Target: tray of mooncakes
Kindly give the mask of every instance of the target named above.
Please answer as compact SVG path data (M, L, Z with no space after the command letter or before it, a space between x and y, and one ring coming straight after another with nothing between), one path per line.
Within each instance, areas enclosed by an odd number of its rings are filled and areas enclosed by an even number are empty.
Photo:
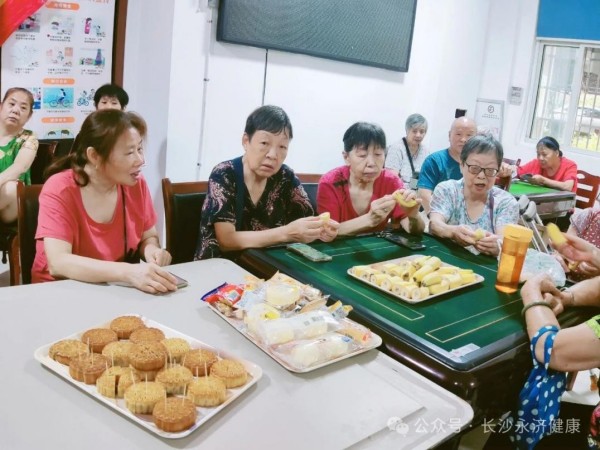
M239 357L223 349L219 349L140 315L131 314L112 319L93 328L74 333L37 349L33 356L46 368L115 411L127 417L156 435L170 439L182 438L193 432L222 410L237 407L231 403L241 396L262 377L262 369L254 363Z

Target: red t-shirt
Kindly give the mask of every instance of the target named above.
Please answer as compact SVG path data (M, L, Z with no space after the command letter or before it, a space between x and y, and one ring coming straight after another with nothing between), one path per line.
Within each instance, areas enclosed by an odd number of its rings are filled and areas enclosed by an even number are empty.
M524 165L517 168L517 172L519 176L524 174L541 175L552 180L562 182L571 180L575 181L571 192L576 192L577 188L577 166L575 162L564 157L560 157L561 161L558 171L553 176L549 176L542 168L539 162L539 160L535 159Z
M47 180L40 194L38 224L36 235L36 254L32 270L32 282L54 281L49 273L43 239L47 237L63 240L71 244L73 254L106 261L124 261L124 227L122 193L124 191L127 231L127 249L137 249L144 232L156 225L156 215L148 187L143 176L135 186L119 186L117 202L112 220L108 223L99 223L90 218L84 207L80 189L73 177L73 171L69 169L54 175Z
M349 191L349 184L350 170L349 166L341 166L330 171L323 175L319 182L317 196L317 207L318 213L329 212L332 219L341 223L359 217L352 204ZM403 182L396 173L385 168L380 175L374 182L371 202L387 194L391 194L397 190L404 188ZM406 217L406 213L401 207L397 205L388 217L400 219ZM387 225L387 221L383 221L380 225L372 229L372 231L379 231L384 229Z

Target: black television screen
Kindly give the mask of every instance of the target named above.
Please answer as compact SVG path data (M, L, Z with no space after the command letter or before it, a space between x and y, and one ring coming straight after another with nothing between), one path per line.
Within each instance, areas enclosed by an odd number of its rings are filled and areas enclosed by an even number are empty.
M217 28L217 40L225 42L310 55L404 72L408 71L417 0L220 0Z

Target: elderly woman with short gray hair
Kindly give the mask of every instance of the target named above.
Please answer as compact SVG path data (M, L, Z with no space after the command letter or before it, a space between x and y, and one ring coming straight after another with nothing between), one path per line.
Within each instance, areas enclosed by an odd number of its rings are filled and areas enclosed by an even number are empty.
M406 120L405 126L406 136L400 141L388 147L385 167L398 173L403 182L407 184L411 184L411 179L416 179L423 163L429 152L423 147L422 142L427 132L428 126L427 120L420 114L411 114ZM416 185L410 187L414 189Z

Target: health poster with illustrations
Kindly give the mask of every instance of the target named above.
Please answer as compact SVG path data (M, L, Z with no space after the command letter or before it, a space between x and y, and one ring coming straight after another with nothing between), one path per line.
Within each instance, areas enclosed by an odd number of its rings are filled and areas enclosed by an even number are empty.
M40 139L60 139L73 138L78 132L85 117L95 109L93 99L96 89L102 85L111 82L115 0L80 0L76 2L49 1L39 10L27 18L2 46L1 69L2 98L10 87L23 87L31 91L34 97L33 115L25 127L34 131Z

